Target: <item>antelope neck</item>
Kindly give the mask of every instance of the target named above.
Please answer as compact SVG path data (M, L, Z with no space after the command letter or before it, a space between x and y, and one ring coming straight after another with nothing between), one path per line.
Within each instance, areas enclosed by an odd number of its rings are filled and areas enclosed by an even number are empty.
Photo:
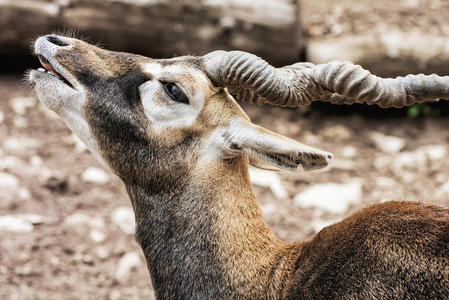
M128 193L132 201L136 216L136 238L143 250L156 294L159 299L211 299L230 298L266 295L271 268L271 263L282 244L274 235L262 217L260 209L253 194L246 164L241 160L230 164L222 163L204 167L194 172L185 179L170 185L164 184L165 189L158 189L153 186L127 186Z

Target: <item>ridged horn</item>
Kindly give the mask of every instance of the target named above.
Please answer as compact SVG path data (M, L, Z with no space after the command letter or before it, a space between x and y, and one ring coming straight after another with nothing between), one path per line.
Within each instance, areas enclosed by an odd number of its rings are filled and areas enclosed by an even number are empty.
M365 103L371 105L375 104L384 107L401 107L428 101L433 101L440 98L449 99L449 76L427 75L420 74L394 78L381 78L374 75L360 66L349 62L333 61L326 64L298 63L280 68L275 68L262 59L252 54L240 51L214 51L204 56L205 71L216 86L227 87L230 93L239 100L262 104L267 103L280 106L295 107L301 105L307 105L314 101L324 101L336 104L342 104Z

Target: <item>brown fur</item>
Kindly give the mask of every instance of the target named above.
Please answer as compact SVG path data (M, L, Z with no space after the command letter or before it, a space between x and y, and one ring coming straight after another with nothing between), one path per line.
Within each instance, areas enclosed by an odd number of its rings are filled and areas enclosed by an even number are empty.
M77 40L72 40L73 48L59 51L56 59L87 88L88 102L84 108L84 115L104 159L125 184L135 211L137 228L136 237L144 252L157 297L163 299L449 299L449 210L425 204L406 202L390 202L369 207L337 224L325 228L309 241L286 244L277 239L264 220L251 188L248 172L248 156L238 155L231 159L221 159L203 162L200 154L207 138L215 128L227 126L230 120L236 116L249 122L248 117L223 88L213 87L201 70L201 59L189 57L158 61L163 65L174 63L182 66L186 73L164 75L182 83L189 92L204 89L205 104L195 121L190 127L157 131L145 115L137 89L142 82L155 79L154 74L145 74L141 69L142 64L154 61L137 55L106 51Z

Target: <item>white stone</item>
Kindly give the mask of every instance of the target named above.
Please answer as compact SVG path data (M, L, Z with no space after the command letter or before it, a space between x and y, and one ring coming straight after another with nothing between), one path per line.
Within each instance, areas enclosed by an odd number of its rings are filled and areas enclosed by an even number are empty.
M15 176L4 172L0 172L0 188L3 189L17 189L19 186L19 179Z
M346 146L342 148L340 152L341 156L348 159L355 158L357 154L357 148L353 146Z
M393 179L389 177L377 177L375 180L376 187L388 190L393 189L398 186L398 182L397 182Z
M36 105L37 101L34 98L30 97L16 97L10 100L10 105L15 113L19 115L25 115L28 110Z
M4 114L1 110L0 113L0 124L4 122Z
M69 216L65 219L65 223L73 226L84 225L97 229L103 229L105 226L104 220L100 217L92 217L88 215L81 213L77 212Z
M31 193L28 189L24 187L20 187L17 191L17 196L22 200L29 200L31 197Z
M406 140L405 139L394 136L387 136L377 132L370 132L368 136L373 141L377 148L381 150L386 153L394 154L399 152L404 148L406 144Z
M6 216L0 216L0 230L4 231L17 232L23 233L30 232L33 230L33 225L29 222L17 216L8 215Z
M315 233L320 231L324 228L333 224L337 222L336 218L331 220L317 220L312 223L311 226Z
M111 216L112 221L116 224L127 234L134 234L135 232L135 218L133 210L129 207L122 206L117 208L116 208L113 212Z
M86 182L100 184L104 184L108 182L109 182L109 175L104 171L100 169L93 167L88 167L81 175L81 179Z
M317 184L312 186L295 196L294 201L295 205L302 208L315 208L327 212L335 214L340 214L346 212L351 204L359 203L362 199L362 182L358 179L354 179L349 182L344 184L331 183Z
M33 155L30 159L30 164L35 167L41 167L43 163L43 160L37 155Z
M449 181L447 181L447 182L443 184L437 189L436 194L440 197L449 197Z
M264 216L268 216L273 214L277 212L278 212L279 208L275 203L270 202L262 205L261 204L261 209Z
M39 147L40 145L39 141L37 139L25 137L11 137L4 140L3 145L4 149L8 151L10 151L14 153L21 153L29 149L35 149Z
M92 229L90 232L90 237L92 241L99 243L103 242L106 238L106 235L101 231L96 229Z
M329 165L329 169L351 170L355 170L357 167L357 165L355 161L353 160L344 159L340 159L336 158L338 159L332 159Z
M15 116L13 119L13 126L16 128L26 128L28 126L28 122L27 119L21 116Z
M118 264L115 274L115 279L120 282L123 283L129 280L132 270L140 266L142 263L140 256L137 252L133 251L134 252L129 252L122 256L119 261Z
M398 172L400 172L400 169L417 170L424 168L427 166L427 159L426 154L422 151L414 151L412 152L404 152L399 154L394 158L393 163L393 168Z
M445 145L427 145L425 146L420 147L415 151L419 152L423 152L424 154L427 158L428 159L433 162L435 161L439 161L447 158L448 154L448 151Z
M44 219L42 215L34 214L21 214L15 216L29 223L34 225L38 225L43 223Z
M258 169L256 168L250 167L249 170L251 182L256 185L264 187L268 187L270 189L277 199L284 199L288 197L288 192L284 187L279 176L276 172Z

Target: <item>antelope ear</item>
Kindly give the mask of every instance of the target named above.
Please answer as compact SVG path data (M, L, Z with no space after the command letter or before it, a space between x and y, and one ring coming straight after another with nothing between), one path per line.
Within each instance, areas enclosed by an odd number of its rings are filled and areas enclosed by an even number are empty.
M273 132L262 127L253 124L245 120L238 119L232 121L223 134L224 142L224 150L227 156L232 155L247 154L250 159L250 163L256 167L267 169L279 169L296 170L300 167L307 171L326 167L332 157L331 153L315 149L297 142L291 139Z

